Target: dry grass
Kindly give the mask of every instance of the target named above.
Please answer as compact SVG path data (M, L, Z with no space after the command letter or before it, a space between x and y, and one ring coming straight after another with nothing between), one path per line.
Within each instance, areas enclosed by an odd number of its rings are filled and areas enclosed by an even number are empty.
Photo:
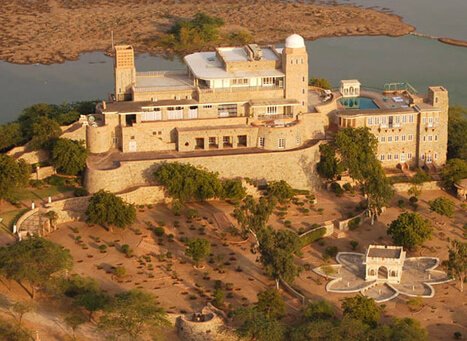
M187 18L200 11L225 19L225 29L240 28L251 32L257 42L270 43L281 41L292 32L297 32L310 39L326 36L361 35L403 35L413 30L413 27L402 22L399 17L373 10L347 6L328 6L267 0L252 1L248 0L229 1L225 0L208 1L202 0L157 1L151 0L34 0L12 0L2 3L0 18L1 27L0 34L0 59L16 63L54 63L76 59L81 52L98 50L109 51L111 43L110 33L113 29L116 42L133 44L139 52L164 53L163 49L156 44L148 44L144 42L152 41L168 28L178 18Z

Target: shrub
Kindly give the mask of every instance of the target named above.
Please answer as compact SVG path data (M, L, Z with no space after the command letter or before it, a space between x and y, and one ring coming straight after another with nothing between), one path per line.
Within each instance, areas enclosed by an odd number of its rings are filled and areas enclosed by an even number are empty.
M293 198L294 194L295 194L293 189L286 181L282 180L280 181L274 181L268 184L268 195L271 197L275 197L280 203L284 203L288 201Z
M351 219L348 224L349 230L353 231L354 230L358 228L361 222L361 218L360 217L356 217L356 218Z
M350 243L352 250L354 250L355 251L359 244L359 242L354 240L351 240Z
M452 217L454 213L455 209L455 205L454 202L448 199L443 197L438 198L428 202L431 210L441 215L444 215L448 217Z
M402 207L403 209L405 205L405 201L403 199L399 199L398 202L398 207L402 209Z
M242 184L242 181L239 179L227 179L222 181L223 193L223 198L228 199L236 200L240 200L244 198L246 195L246 191Z
M165 232L165 229L162 227L155 227L153 230L153 231L157 237L161 237L164 236Z
M341 196L344 192L344 191L340 185L336 182L332 182L330 186L331 191L337 195L337 196Z
M413 204L418 202L418 198L415 196L411 196L409 199L410 203L411 203Z
M410 311L413 312L419 311L419 310L423 308L424 305L423 300L421 297L413 297L407 300L407 305Z
M183 204L178 200L174 200L172 204L172 211L175 216L180 216L183 208Z
M129 245L127 244L125 244L121 246L120 251L126 255L127 257L131 257L133 253L133 251Z
M301 237L300 238L301 246L303 247L310 244L315 241L321 238L325 235L326 231L327 230L323 227L312 231Z
M324 254L325 258L332 258L336 257L338 252L338 248L335 246L329 246L324 250Z
M88 195L88 191L85 189L81 187L74 189L74 196L77 197L81 197L86 196Z
M125 276L127 273L126 268L122 266L119 266L115 268L113 274L114 272L114 274L117 278L121 278Z

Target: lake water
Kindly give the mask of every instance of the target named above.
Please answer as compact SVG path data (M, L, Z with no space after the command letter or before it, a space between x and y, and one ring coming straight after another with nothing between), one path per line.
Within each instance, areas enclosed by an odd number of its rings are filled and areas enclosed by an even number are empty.
M353 37L325 38L307 43L310 63L310 75L314 77L324 77L330 80L335 87L341 79L359 79L364 86L382 88L385 82L408 81L421 92L425 92L428 85L443 85L449 90L451 103L467 106L467 48L446 45L434 40L410 36L397 38L383 37ZM24 107L40 102L55 103L83 100L107 98L113 90L113 68L112 59L99 52L83 54L79 60L62 64L48 65L18 65L0 62L0 124L15 119ZM467 39L467 25L464 17L467 12L467 0L352 0L340 2L353 3L367 7L376 6L390 8L394 13L402 15L407 22L417 26L417 30L424 33ZM138 70L171 70L184 68L181 62L141 54L136 61Z

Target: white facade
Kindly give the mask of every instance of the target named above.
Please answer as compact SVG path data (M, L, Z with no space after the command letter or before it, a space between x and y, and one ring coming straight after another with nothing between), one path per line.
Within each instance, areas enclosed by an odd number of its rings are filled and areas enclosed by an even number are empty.
M378 281L382 282L395 283L399 284L401 280L402 272L406 254L402 247L394 246L370 245L367 251L365 261L365 281Z
M360 95L360 87L361 83L357 80L341 80L339 89L342 96L345 97L356 97Z

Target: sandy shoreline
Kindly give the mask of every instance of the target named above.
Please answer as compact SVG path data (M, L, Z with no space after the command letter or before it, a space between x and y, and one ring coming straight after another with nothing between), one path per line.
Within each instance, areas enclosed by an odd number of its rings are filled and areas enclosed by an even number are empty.
M1 27L0 34L0 60L21 64L49 64L78 59L81 53L93 51L109 52L111 47L110 33L113 29L116 43L131 43L139 53L165 54L165 50L155 44L148 46L147 41L152 40L169 28L176 18L187 18L200 11L223 18L226 24L226 29L244 29L250 31L256 42L265 44L279 42L292 32L298 33L310 40L325 37L376 35L401 36L414 31L414 27L403 22L399 16L378 11L345 5L332 6L265 0L250 1L246 0L231 1L227 0L208 1L204 0L185 1L119 0L35 0L33 4L26 0L12 0L3 6L0 16Z

